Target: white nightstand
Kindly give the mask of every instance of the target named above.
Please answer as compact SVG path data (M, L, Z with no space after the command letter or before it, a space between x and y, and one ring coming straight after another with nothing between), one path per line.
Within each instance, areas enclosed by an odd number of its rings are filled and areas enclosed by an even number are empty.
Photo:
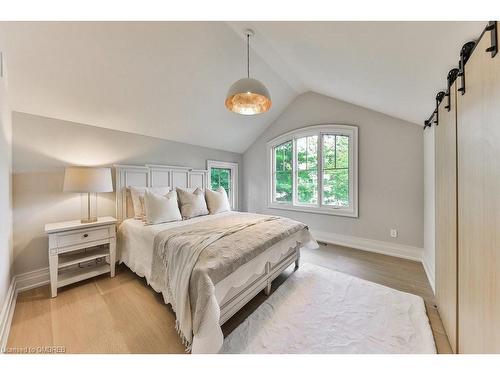
M57 296L57 288L109 272L112 278L115 274L116 248L116 219L112 217L100 217L97 222L89 223L82 223L78 220L47 224L45 226L45 231L49 236L49 261L51 292L52 297ZM103 261L91 267L79 268L77 264L105 258L110 262ZM81 251L88 248L88 251ZM100 245L109 245L104 247Z

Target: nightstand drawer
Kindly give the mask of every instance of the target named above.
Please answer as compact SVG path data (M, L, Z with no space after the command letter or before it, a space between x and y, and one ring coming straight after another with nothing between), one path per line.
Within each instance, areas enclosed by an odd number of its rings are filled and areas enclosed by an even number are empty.
M88 242L106 239L110 237L109 228L98 228L96 229L90 229L83 231L62 233L57 235L57 247L60 248L76 244L82 244Z

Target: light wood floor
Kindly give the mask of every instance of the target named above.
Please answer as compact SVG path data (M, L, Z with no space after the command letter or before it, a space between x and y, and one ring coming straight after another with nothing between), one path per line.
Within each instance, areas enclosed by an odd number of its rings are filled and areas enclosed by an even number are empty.
M60 289L57 298L50 298L48 285L22 293L18 297L8 342L8 348L43 347L62 346L67 353L185 353L174 327L174 314L168 305L164 304L161 295L156 293L140 278L122 265L113 279L102 276ZM421 263L330 245L322 245L319 250L303 250L301 261L320 265L403 291L419 295L424 298L436 344L439 353L450 353L450 348L438 313L434 306L434 298ZM261 292L222 327L226 336L260 305L267 297ZM273 283L273 291L286 279L292 269L291 267Z

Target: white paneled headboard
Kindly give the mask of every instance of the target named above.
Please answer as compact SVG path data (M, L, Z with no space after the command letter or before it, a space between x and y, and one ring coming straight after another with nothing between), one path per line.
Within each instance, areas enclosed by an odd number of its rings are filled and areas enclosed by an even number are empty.
M208 188L208 170L200 170L187 167L147 164L143 166L127 165L114 165L115 171L116 199L116 209L118 223L133 216L133 212L130 194L128 188L132 186L143 187L169 187L173 189L177 187L186 188Z

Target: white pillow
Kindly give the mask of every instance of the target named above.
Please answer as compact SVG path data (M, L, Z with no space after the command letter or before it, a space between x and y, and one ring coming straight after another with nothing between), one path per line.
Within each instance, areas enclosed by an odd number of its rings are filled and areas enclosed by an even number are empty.
M170 187L150 187L152 188L144 187L136 187L132 186L128 189L130 189L133 206L134 212L134 218L138 219L143 220L145 216L144 205L144 195L146 190L154 193L160 195L166 195L170 191Z
M182 220L182 218L179 210L176 191L171 191L164 195L158 195L146 189L144 196L144 200L145 218L146 224L157 224L162 223Z
M223 187L220 187L215 191L206 188L205 195L207 204L209 211L211 215L227 211L231 211L230 202L229 204L227 193Z
M197 216L208 215L208 211L203 190L198 188L192 193L187 190L181 188L177 188L177 192L179 200L180 205L180 209L183 219L187 219L192 218Z

